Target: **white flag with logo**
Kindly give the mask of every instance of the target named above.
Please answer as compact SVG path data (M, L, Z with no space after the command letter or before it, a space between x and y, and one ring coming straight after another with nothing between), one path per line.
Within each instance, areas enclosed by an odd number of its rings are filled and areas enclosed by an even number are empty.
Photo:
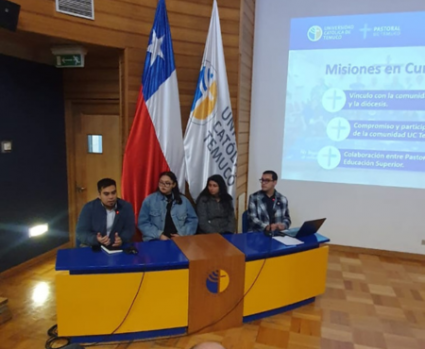
M224 179L228 187L229 194L235 199L236 181L237 150L234 125L223 48L217 2L214 0L211 20L196 91L184 139L184 145L186 164L186 176L192 196L195 200L206 185L208 177L214 174L220 174Z

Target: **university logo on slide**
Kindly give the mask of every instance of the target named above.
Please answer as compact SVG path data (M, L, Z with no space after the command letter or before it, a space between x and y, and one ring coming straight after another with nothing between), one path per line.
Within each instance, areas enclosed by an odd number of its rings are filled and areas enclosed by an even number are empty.
M192 107L192 114L195 120L201 123L203 123L215 114L216 110L217 102L217 86L216 73L214 67L207 61L205 61L200 72L198 80L198 84L194 100Z
M309 40L314 42L320 40L323 34L323 31L321 27L319 26L313 26L309 28L307 35Z
M227 288L230 280L227 272L221 269L219 269L214 271L209 274L206 280L206 286L209 292L216 294L224 292Z

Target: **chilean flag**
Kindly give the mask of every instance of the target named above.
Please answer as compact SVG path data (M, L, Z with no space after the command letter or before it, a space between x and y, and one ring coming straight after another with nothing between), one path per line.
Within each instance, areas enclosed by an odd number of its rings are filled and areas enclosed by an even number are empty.
M143 201L146 197L157 189L160 173L164 171L171 171L175 173L179 182L180 190L184 193L185 175L183 143L179 97L178 87L170 28L165 4L165 0L159 0L152 29L150 35L142 78L142 85L139 94L135 116L127 143L124 156L122 179L122 197L131 203L137 217Z

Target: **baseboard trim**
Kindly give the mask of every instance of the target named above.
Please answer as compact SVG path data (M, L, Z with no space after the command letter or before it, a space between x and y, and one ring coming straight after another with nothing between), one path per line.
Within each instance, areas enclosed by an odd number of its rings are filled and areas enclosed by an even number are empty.
M27 270L28 268L41 263L45 261L54 257L59 249L71 248L71 242L68 242L47 252L29 260L9 269L4 271L0 274L0 280L5 279L12 276L18 274L24 270Z
M362 254L366 254L373 255L390 258L394 258L406 260L410 260L422 262L425 262L425 255L409 253L394 251L381 250L377 249L366 248L347 246L331 244L328 244L332 252L333 251L344 252Z

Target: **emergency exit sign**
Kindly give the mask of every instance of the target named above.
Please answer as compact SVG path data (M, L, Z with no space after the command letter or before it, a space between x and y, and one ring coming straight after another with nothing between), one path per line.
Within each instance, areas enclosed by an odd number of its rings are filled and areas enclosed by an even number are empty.
M69 68L84 67L84 56L81 54L61 54L56 56L56 67L63 68Z

